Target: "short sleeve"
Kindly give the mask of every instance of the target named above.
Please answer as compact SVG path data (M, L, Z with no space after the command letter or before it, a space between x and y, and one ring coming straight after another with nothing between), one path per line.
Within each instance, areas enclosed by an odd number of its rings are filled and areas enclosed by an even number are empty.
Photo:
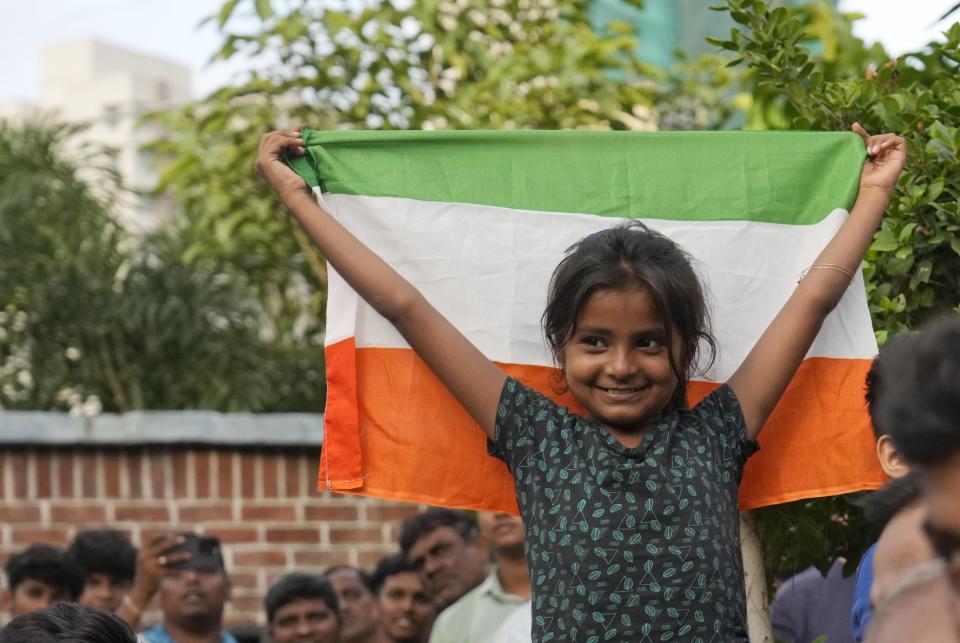
M735 393L727 384L723 384L712 392L693 408L692 412L698 417L705 433L709 437L713 437L717 449L716 460L723 466L733 466L739 479L747 459L759 450L759 445L756 441L748 439L745 422L740 405Z
M515 472L518 466L529 461L531 456L542 451L544 442L550 433L555 433L554 429L564 422L568 415L566 410L541 394L513 379L508 377L504 383L497 409L497 416L495 422L495 440L487 443L489 453L505 461L511 471Z

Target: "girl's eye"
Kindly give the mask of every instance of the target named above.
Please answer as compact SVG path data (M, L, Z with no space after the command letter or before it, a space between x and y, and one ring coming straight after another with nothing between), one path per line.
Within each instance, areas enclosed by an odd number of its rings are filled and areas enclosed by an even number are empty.
M662 347L663 343L660 339L656 338L648 337L638 339L637 346L642 349L654 349Z
M587 346L595 348L601 348L606 344L602 338L595 336L586 336L581 339L581 343Z

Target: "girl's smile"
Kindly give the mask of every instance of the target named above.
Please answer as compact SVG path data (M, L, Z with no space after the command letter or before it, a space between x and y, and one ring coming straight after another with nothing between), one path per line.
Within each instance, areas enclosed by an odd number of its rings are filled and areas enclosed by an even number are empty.
M670 351L677 355L680 343L675 337L669 351L662 321L646 288L636 285L623 290L601 290L591 295L583 306L573 336L563 351L563 364L566 381L572 394L586 409L591 420L602 423L625 447L637 447L641 441L645 430L658 418L673 396L677 385L677 379L670 362Z

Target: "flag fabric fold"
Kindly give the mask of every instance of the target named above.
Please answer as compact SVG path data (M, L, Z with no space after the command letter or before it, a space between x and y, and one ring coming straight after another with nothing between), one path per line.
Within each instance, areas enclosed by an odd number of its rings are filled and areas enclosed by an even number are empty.
M713 368L692 381L688 392L693 404L731 375L793 290L798 279L843 222L856 194L865 149L855 134L794 132L656 133L596 132L322 132L303 130L308 154L291 162L332 215L422 291L428 300L505 372L577 411L579 406L562 389L539 327L550 275L568 246L586 235L628 219L638 219L675 240L690 254L709 294L719 353ZM503 462L486 454L485 435L396 332L331 269L327 309L327 400L324 441L318 484L323 489L445 506L517 512L512 479ZM761 451L748 462L739 497L743 508L878 487L882 482L864 402L864 377L877 350L860 274L832 313L760 436Z

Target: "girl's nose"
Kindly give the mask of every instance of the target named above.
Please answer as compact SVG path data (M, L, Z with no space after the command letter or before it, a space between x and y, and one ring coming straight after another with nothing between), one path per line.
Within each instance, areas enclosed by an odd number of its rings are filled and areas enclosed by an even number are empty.
M617 349L610 352L610 357L607 363L607 370L610 375L617 378L623 378L633 374L635 367L629 351L625 350Z

